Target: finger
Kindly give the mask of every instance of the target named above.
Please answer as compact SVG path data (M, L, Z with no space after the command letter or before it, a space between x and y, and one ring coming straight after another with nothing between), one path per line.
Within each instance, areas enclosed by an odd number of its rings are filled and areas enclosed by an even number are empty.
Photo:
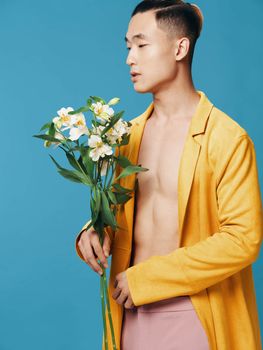
M127 295L127 294L122 291L118 297L117 297L116 301L119 305L123 305L126 301L128 296Z
M132 309L136 307L135 306L133 303L131 298L129 296L124 304L124 307L128 309Z
M113 299L117 299L119 296L121 292L121 289L117 288L116 288L112 294Z
M105 233L103 244L103 251L106 257L110 256L109 255L110 249L110 245L111 241L108 235L106 234Z
M108 265L107 261L106 256L105 256L100 243L99 240L98 236L93 236L95 237L91 237L91 246L92 246L94 250L96 255L104 266L105 268L109 266Z
M95 271L93 272L99 273L101 272L102 274L102 270L100 266L97 261L95 256L91 245L89 241L86 241L85 244L85 248L83 251L83 255L85 259L85 260L90 267Z

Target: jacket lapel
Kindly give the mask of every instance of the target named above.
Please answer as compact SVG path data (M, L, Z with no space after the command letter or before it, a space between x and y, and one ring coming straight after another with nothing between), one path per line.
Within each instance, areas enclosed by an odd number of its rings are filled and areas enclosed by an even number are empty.
M178 180L178 209L179 231L179 248L181 245L183 228L184 224L184 220L186 215L187 206L194 177L196 167L199 156L201 151L203 136L210 113L213 107L213 105L202 91L198 91L201 97L195 113L191 121L180 162Z
M139 151L144 129L147 120L150 116L153 110L153 102L147 108L144 113L142 113L139 117L135 119L132 126L129 144L128 150L128 154L124 155L130 160L132 164L137 165L138 161ZM127 249L131 250L132 246L133 226L134 222L133 218L134 212L134 208L135 194L134 192L132 198L127 201L124 205L124 210L126 218L128 231L128 245ZM132 174L122 179L122 185L127 188L133 189L135 185L136 179L136 174Z
M202 135L205 131L208 118L213 107L213 105L202 91L197 91L201 97L195 113L191 121L180 161L178 179L178 209L179 231L179 248L181 244L183 226L188 202L195 171L202 144ZM135 119L132 128L130 139L130 147L127 156L133 164L137 164L138 160L139 151L144 129L147 120L150 116L154 108L153 101L145 111L145 112ZM135 198L133 197L124 205L125 215L127 220L128 234L129 249L131 249L132 245L134 205ZM134 188L136 178L136 174L123 178L123 186L130 188Z

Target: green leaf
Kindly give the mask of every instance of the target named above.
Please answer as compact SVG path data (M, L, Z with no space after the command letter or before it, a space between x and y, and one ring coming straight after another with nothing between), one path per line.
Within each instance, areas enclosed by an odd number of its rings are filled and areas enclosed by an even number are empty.
M54 162L58 169L64 169L64 168L60 166L56 160L55 161L54 157L49 154L49 155L51 158L53 162Z
M101 191L102 207L102 212L101 210L103 220L104 222L112 227L115 227L116 229L116 225L117 225L115 217L112 212L110 208L108 200L104 191Z
M62 140L57 139L50 135L44 134L40 134L42 135L34 135L32 136L38 138L54 142L59 142L60 144Z
M90 169L86 169L85 165L83 164L81 156L80 155L79 160L76 160L76 159L73 155L68 152L66 152L66 154L67 158L72 166L73 167L79 172L83 175L81 176L87 177L89 183L92 183L91 177L92 179L92 172L90 175L89 170ZM86 175L82 174L81 168Z
M99 235L100 238L103 237L104 226L104 222L103 221L101 212L100 212L96 220L94 220L93 226L95 230Z
M77 161L73 155L67 151L65 152L68 160L72 167L79 171L80 171L80 169Z
M94 196L95 206L94 204L95 213L94 218L98 219L97 218L98 216L100 211L101 203L101 194L99 189L95 186L94 187Z
M93 197L91 195L90 202L90 206L92 217L96 216L95 215L95 201Z
M52 122L49 129L48 135L50 135L54 137L56 131L54 123Z
M111 200L112 203L116 205L117 203L117 201L115 195L111 190L107 190L108 195L110 200Z
M94 223L97 219L100 211L101 201L101 195L99 190L96 186L92 186L92 193L94 193L94 198L92 195L91 200L91 205L92 217L94 221Z
M94 100L96 102L101 102L102 104L106 104L106 101L100 97L98 96L90 96L90 98Z
M76 146L70 147L70 148L71 151L76 152L74 151L79 151L80 146L78 145L74 145ZM72 142L74 142L73 140ZM75 141L76 143L76 140Z
M132 196L122 193L115 193L116 201L117 199L118 204L122 204L127 202Z
M101 133L101 136L103 136L107 131L111 129L122 116L124 112L125 111L122 111L114 115L113 116L110 121L109 125L104 128Z
M127 145L129 143L130 135L131 134L126 134L128 133L124 134L122 137L122 140L120 144L120 146Z
M94 177L93 176L94 168L95 164L92 160L89 155L89 150L91 149L87 146L88 147L81 147L80 150L81 155L83 164L90 178Z
M83 183L83 181L77 174L72 171L65 169L59 169L58 171L60 174L61 175L65 178L74 182L81 183Z
M127 157L124 156L120 154L118 157L114 157L115 160L116 158L116 160L120 165L122 168L126 168L128 166L132 165L132 164Z
M81 155L80 155L77 161L78 161L78 162L85 173L89 175L90 178L92 178L92 174L94 173L90 173L89 174L88 169L86 169L85 164L84 166L83 161Z
M73 115L78 113L85 112L89 110L89 107L88 106L84 106L82 107L81 107L76 110L68 112L69 115Z
M141 165L137 166L131 165L133 166L128 166L124 169L122 171L118 177L114 179L117 180L119 179L135 173L150 170L147 168L142 167L140 166Z
M57 167L58 168L58 172L64 177L72 181L76 182L80 182L87 185L91 186L93 184L91 179L87 176L76 170L74 171L66 169L60 166L56 160L55 161L54 157L49 154L50 157Z
M115 183L111 186L115 188L117 192L121 193L132 192L133 190L134 189L129 189L124 187L117 183Z
M41 127L40 131L47 129L49 129L51 125L51 123L49 122L45 124Z
M86 105L90 108L92 103L92 99L88 98L86 102Z

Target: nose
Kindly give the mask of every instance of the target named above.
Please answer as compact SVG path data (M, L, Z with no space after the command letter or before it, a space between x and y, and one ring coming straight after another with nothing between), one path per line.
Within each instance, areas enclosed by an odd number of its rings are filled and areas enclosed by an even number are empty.
M136 62L136 61L133 54L130 52L132 51L131 48L128 52L127 58L126 60L126 64L130 66Z

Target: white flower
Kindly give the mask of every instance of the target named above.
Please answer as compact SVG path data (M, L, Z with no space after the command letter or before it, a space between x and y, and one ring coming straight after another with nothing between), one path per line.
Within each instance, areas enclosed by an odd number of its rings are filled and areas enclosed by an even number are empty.
M93 148L90 152L90 157L91 157L93 161L98 161L98 160L101 156L102 158L106 156L104 155L109 155L113 154L113 150L112 147L107 144L103 143L103 142L100 136L96 135L91 135L91 136L88 141L88 143L89 147Z
M100 136L101 134L101 133L105 127L106 126L102 126L100 125L96 127L93 126L92 130L92 134L95 134Z
M77 140L78 138L84 134L88 135L90 134L89 130L86 125L86 122L85 117L82 112L74 115L74 126L70 128L69 137L70 140L73 141Z
M102 110L103 108L103 112L107 113L109 116L113 116L114 112L114 110L110 107L108 106L110 105L105 104L107 105L103 105Z
M58 130L62 127L62 123L61 118L56 116L57 117L52 118L54 119L52 120L55 125L56 129Z
M97 103L92 103L91 106L93 108L93 112L97 115L99 115L102 111L103 104L100 102L95 102Z
M105 123L108 121L110 121L111 118L114 114L114 110L107 104L103 104L100 102L96 102L98 103L92 103L91 106L93 111L99 120L100 120Z
M123 135L127 133L128 135L130 132L130 128L127 123L127 122L120 118L114 126L106 132L107 139L109 140L110 144L112 144L116 143L117 139L120 143Z
M69 107L65 108L64 107L57 111L57 112L59 116L53 118L53 120L52 120L55 125L56 129L60 131L64 131L68 129L70 129L69 134L69 139L72 141L77 140L81 135L85 134L89 135L89 131L86 125L86 122L85 117L83 113L79 113L71 115L67 114L72 111L73 111L73 107ZM64 126L64 128L61 127Z
M79 127L81 128L86 126L86 122L85 117L83 113L78 113L72 116L76 117L75 118L74 122L74 126Z
M85 135L83 134L90 135L89 129L85 126L83 127L74 127L70 129L69 135L69 139L72 141L78 140L80 136Z
M76 115L69 115L68 113L71 111L73 111L73 108L71 107L64 108L64 107L57 111L57 112L59 116L54 118L52 120L56 127L59 129L63 126L65 126L66 127L60 130L63 131L67 129L72 127L74 124L76 119Z
M130 126L129 128L128 123L121 118L120 118L114 126L115 129L119 134L121 136L126 133L130 133Z

